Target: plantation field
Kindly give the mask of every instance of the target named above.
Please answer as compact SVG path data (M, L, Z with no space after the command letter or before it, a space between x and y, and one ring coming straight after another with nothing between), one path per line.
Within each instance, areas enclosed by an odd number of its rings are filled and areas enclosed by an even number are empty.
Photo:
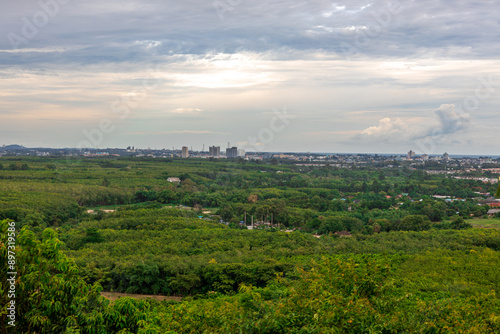
M494 193L497 187L472 180L448 178L444 175L429 175L408 165L392 168L361 167L349 168L295 166L290 163L183 159L91 158L73 162L64 159L0 157L0 260L5 267L14 262L8 246L15 236L16 248L15 260L18 325L21 332L38 333L170 333L500 333L500 219L486 218L488 206L478 205L477 191ZM447 202L432 195L459 196L464 200ZM8 307L7 290L2 290L1 307ZM7 285L7 271L2 271L0 290ZM168 183L169 176L181 178L181 184ZM351 234L349 238L339 237L338 232ZM245 228L253 221L253 230ZM3 324L0 333L8 333ZM23 169L13 168L22 163Z
M112 302L116 301L118 299L126 297L140 300L143 299L149 299L157 301L175 301L180 302L182 299L182 297L168 296L151 295L131 294L122 293L114 292L100 292L101 296Z

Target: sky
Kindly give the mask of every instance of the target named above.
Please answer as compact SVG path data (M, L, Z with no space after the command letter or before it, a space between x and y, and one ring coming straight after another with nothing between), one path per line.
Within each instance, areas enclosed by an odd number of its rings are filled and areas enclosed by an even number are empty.
M366 1L298 0L106 0L3 0L0 16L0 144L19 144L28 147L167 148L187 146L197 150L213 145L225 148L228 144L251 151L272 152L392 153L405 153L411 149L418 154L472 154L499 155L500 105L500 7L499 1L433 0Z

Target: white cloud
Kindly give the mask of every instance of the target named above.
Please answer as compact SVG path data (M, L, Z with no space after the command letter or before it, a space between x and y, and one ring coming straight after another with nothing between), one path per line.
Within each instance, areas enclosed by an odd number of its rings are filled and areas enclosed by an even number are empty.
M361 134L362 136L378 138L390 138L396 136L401 136L407 133L408 126L403 120L399 119L392 120L389 118L384 118L379 121L379 125L370 127L362 131Z
M470 114L460 113L455 110L455 105L451 104L442 104L440 107L434 110L434 117L406 118L394 118L392 119L387 117L379 120L379 124L362 130L359 134L353 137L354 140L362 142L387 142L391 141L408 142L420 139L420 140L431 137L447 135L451 136L462 131L467 130L471 124Z
M203 110L198 108L178 108L169 111L170 113L179 114L190 114L203 112Z

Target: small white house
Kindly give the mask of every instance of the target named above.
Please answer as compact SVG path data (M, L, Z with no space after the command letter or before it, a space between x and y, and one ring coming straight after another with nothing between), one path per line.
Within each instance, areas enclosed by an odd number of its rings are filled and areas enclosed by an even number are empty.
M174 183L179 183L182 181L179 178L175 177L170 177L166 180L169 182Z

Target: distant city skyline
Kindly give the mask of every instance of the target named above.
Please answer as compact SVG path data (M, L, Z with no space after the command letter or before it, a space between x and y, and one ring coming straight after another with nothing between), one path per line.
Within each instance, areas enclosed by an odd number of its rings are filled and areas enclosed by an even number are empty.
M473 157L487 157L500 158L500 155L490 154L450 154L447 152L432 154L428 154L424 153L420 154L411 150L408 152L398 152L386 153L376 152L372 153L368 152L324 152L302 151L251 151L247 152L244 150L234 146L232 149L236 148L237 155L238 157L245 156L245 154L279 154L281 153L288 154L335 155L369 155L374 156L378 155L383 156L394 156L405 157L409 159L422 158L427 161L429 157L442 157L448 159L445 157L464 157L468 156ZM197 153L204 153L211 157L219 157L223 156L218 146L209 146L209 150L203 150L204 145L202 145L202 149L198 150L194 148L192 149L186 146L178 148L173 147L167 148L136 147L132 146L122 147L94 148L89 148L83 149L79 148L59 147L28 147L16 144L8 145L3 144L0 148L0 153L3 147L10 146L19 146L29 150L35 149L42 150L46 149L51 150L57 150L78 149L82 151L90 150L97 151L119 150L142 151L146 151L150 150L157 151L173 151L180 152L181 156L184 152L189 157L190 152ZM223 155L227 156L227 148Z
M0 143L25 145L31 147L141 147L162 148L186 146L201 149L203 144L225 147L227 143L247 151L290 152L391 153L412 150L418 154L500 154L498 147L500 127L500 6L490 1L422 1L401 0L372 2L339 0L334 3L322 0L300 2L288 0L225 1L226 7L216 7L212 1L194 0L179 2L157 0L83 1L42 0L38 1L6 1L0 14L0 121Z

